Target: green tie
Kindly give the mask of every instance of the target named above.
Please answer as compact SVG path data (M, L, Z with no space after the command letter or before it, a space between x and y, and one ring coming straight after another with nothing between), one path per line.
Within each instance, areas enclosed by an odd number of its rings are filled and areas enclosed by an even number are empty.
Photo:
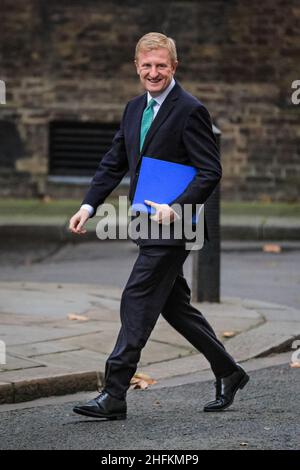
M156 103L156 101L152 98L149 102L143 113L141 126L140 135L140 151L142 150L143 144L147 133L151 125L153 118L153 108Z

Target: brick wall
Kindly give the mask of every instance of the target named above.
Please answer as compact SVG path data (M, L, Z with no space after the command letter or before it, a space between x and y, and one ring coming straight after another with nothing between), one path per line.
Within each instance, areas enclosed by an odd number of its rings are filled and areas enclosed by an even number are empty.
M224 173L222 181L222 195L223 199L299 200L300 174L300 111L300 107L291 103L291 82L300 78L300 5L298 0L254 0L151 1L103 1L95 0L75 1L1 0L0 52L0 78L7 82L7 105L0 105L0 194L30 195L47 190L48 158L48 124L52 119L109 122L119 120L127 100L142 92L132 62L135 44L139 37L149 31L160 31L173 37L177 43L180 64L176 76L182 86L200 99L208 108L215 123L222 130L222 158ZM12 133L8 139L5 129L8 125ZM11 138L19 143L10 147ZM11 183L19 178L20 184ZM72 191L69 185L65 193Z

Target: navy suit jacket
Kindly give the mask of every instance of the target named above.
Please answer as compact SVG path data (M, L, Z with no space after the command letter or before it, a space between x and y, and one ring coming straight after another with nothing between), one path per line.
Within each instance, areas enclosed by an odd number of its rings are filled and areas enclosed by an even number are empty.
M104 202L107 197L129 171L130 179L129 200L132 202L139 172L141 157L145 155L160 159L195 166L199 171L183 193L170 204L203 204L214 190L222 175L219 153L212 127L211 118L205 106L196 98L184 90L176 80L175 85L167 96L160 108L145 138L142 150L140 152L140 129L143 112L147 104L147 92L127 102L119 129L114 138L110 150L104 155L92 180L91 185L82 203L89 204L96 210L98 206ZM173 240L171 235L171 240L154 240L155 244L181 244L186 242L185 237L181 240ZM138 240L136 244L153 244L151 240ZM205 239L210 239L205 219Z

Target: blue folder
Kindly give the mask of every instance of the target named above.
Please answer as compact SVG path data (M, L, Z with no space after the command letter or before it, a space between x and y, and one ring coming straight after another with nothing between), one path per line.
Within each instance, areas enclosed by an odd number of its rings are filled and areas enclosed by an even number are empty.
M148 200L163 204L169 204L182 193L193 179L197 172L196 168L190 166L149 157L143 155L135 192L132 204L132 209L142 212L146 212L150 214L155 214L155 209L148 205L144 204L144 200ZM193 215L193 222L197 222L197 218Z

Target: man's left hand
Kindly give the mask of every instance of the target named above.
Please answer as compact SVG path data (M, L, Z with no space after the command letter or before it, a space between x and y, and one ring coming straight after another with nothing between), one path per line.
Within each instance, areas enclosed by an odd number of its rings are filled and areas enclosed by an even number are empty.
M144 200L145 204L149 205L155 209L156 211L154 215L150 216L151 219L159 223L163 224L168 225L173 222L173 221L179 217L171 207L167 204L161 204L153 202L154 201Z

